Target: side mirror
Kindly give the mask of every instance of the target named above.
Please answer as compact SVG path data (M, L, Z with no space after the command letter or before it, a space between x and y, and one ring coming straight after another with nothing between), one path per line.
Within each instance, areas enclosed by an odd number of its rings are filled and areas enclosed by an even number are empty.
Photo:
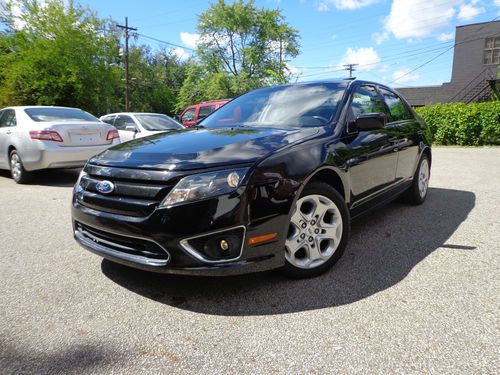
M125 128L126 132L127 131L137 132L138 131L136 127L133 125L126 125Z
M380 129L384 128L386 124L386 115L383 113L366 113L358 115L355 121L351 122L349 127L349 131L368 131Z

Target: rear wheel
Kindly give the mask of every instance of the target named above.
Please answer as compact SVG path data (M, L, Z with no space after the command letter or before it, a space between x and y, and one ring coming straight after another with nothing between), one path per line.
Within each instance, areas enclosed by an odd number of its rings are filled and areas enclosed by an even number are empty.
M350 230L350 217L345 202L338 192L329 185L322 182L313 182L306 187L296 203L295 210L290 221L285 247L285 266L282 270L289 276L300 278L316 276L324 272L334 265L342 255L347 244Z
M23 184L28 182L33 178L33 174L25 170L20 157L17 150L12 150L9 156L10 166L11 175L15 182L19 184Z
M402 199L407 203L414 205L418 205L422 204L425 200L427 195L430 176L430 166L429 157L425 154L423 154L420 160L412 182L412 184L404 194Z

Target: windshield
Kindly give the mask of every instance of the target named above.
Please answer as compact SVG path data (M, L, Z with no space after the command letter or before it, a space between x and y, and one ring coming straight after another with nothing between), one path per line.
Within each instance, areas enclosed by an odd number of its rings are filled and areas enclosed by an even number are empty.
M153 114L135 114L136 117L145 130L150 131L158 131L177 130L184 129L184 127L173 119L165 115L157 114L159 115Z
M342 99L347 83L316 83L287 86L272 87L256 90L243 95L229 102L204 120L201 124L206 127L246 126L251 127L279 127L277 128L322 126L331 122L335 115L339 104Z
M79 109L69 108L49 108L41 107L39 108L28 108L24 110L27 115L34 121L38 122L61 121L79 121L100 122L97 118Z

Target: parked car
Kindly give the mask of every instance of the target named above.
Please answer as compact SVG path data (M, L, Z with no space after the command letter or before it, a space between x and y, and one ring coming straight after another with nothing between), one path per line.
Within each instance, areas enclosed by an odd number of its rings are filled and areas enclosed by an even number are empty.
M216 110L231 100L229 99L223 99L221 100L217 100L204 102L186 107L179 116L179 120L184 126L189 127L196 125L197 122L203 119Z
M431 141L428 127L397 92L383 85L366 81L344 80L297 84L259 89L236 98L208 117L198 127L171 134L160 134L111 148L89 160L75 187L72 208L74 236L83 247L115 262L151 271L197 275L227 275L281 268L292 277L316 276L329 268L341 257L348 242L351 219L400 196L412 204L421 204L427 196L431 162Z
M154 113L130 112L126 112L122 113L115 113L100 117L100 120L114 126L118 131L122 142L128 141L137 138L145 137L160 132L168 132L170 131L184 129L182 125L167 115Z
M19 106L0 109L0 169L10 169L13 179L18 183L26 183L31 179L35 170L54 168L72 168L84 166L88 158L119 142L119 135L115 128L100 121L95 117L88 113L76 108L33 106Z

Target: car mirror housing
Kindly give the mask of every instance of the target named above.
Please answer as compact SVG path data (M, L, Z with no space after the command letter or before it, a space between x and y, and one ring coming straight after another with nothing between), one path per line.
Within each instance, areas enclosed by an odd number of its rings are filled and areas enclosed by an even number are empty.
M353 123L355 129L351 130L366 131L375 130L384 128L386 124L386 115L383 113L365 113L359 115Z

